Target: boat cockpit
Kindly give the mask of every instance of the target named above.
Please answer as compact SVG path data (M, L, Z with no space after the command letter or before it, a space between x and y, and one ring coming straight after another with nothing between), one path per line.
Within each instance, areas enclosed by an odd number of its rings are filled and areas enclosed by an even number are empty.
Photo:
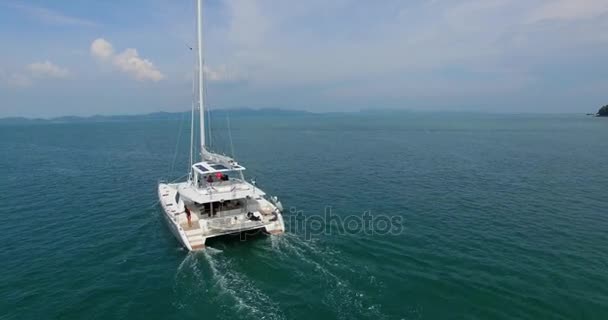
M192 180L198 189L202 188L224 186L236 184L234 178L236 178L238 182L242 182L243 176L242 172L246 169L245 168L235 163L228 165L206 161L202 162L196 163L192 166L194 176Z

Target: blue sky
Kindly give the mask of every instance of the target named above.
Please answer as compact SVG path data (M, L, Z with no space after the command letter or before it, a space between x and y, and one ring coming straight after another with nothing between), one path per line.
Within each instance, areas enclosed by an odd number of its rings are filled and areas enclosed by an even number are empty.
M349 0L206 0L205 4L206 50L209 105L214 108L266 107L320 111L340 111L380 108L419 110L456 110L500 112L592 112L608 101L608 0L387 0L371 1ZM0 0L0 116L50 117L63 115L132 114L159 111L179 111L188 109L191 102L193 53L186 47L194 42L194 0L161 0L97 1L90 0L36 1Z

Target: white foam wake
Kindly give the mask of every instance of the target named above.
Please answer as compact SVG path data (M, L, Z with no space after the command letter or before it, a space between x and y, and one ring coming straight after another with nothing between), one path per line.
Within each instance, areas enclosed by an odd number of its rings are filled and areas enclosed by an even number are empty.
M214 284L221 293L227 295L237 303L234 306L237 310L255 319L283 319L285 318L277 304L270 298L266 295L242 274L234 270L229 259L221 255L217 255L222 251L216 252L205 249L203 253L209 265Z
M324 289L323 303L336 312L339 318L346 319L359 316L381 319L387 318L381 311L381 305L372 303L372 298L359 291L347 280L342 277L335 271L359 273L365 270L354 270L348 262L340 258L343 254L330 248L324 248L315 244L314 242L305 240L293 234L286 234L278 236L271 236L272 249L285 263L294 264L295 273L303 281L318 283L310 278L318 277ZM302 263L310 265L314 269L314 273L305 274L299 270Z
M201 291L206 291L206 283L203 272L199 268L195 253L189 252L179 265L175 273L174 278L173 293L177 298L173 304L179 309L183 309L190 303L196 300L196 298L201 296Z

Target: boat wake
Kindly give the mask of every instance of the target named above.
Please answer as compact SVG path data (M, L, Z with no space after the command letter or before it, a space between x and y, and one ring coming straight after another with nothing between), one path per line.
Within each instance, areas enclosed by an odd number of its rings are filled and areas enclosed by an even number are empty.
M381 284L377 283L373 275L366 274L366 269L356 270L343 258L343 254L331 248L320 246L311 241L307 241L293 234L285 234L278 236L271 236L272 248L284 262L294 265L293 269L295 274L303 281L307 283L320 283L323 287L321 292L325 292L322 302L336 312L337 317L341 319L348 319L360 317L379 319L387 318L381 311L381 305L374 302L372 297L356 289L352 283L339 274L349 273L349 278L361 279L366 282L365 285L381 289ZM300 267L304 264L312 268L313 272L304 273Z
M230 260L224 256L219 254L221 251L204 250L204 254L209 266L214 284L220 293L228 296L236 302L234 306L238 311L243 312L253 318L278 319L285 319L281 311L276 303L258 288L243 274L236 271L232 265Z
M173 293L178 299L172 303L177 309L183 309L189 306L192 302L196 302L198 297L207 291L206 284L204 280L204 276L198 265L197 253L189 252L179 265L174 276L174 280Z
M308 298L318 300L339 319L362 318L384 319L388 318L382 311L382 307L375 297L383 288L383 284L378 281L366 267L354 267L345 254L331 247L311 241L306 241L293 234L285 234L280 236L270 236L270 246L265 247L266 253L259 259L270 258L293 275L293 281L307 287L318 286L317 292L322 292L321 296ZM174 293L181 299L173 304L178 308L196 308L202 303L216 307L219 315L229 318L236 312L241 318L285 319L284 313L276 302L259 288L247 274L239 270L235 260L221 250L208 247L203 252L189 253L178 267L175 276Z
M197 253L189 253L177 268L174 284L174 293L181 298L173 305L179 309L190 307L204 299L221 309L220 313L225 313L227 318L231 318L236 310L240 318L265 319L285 319L282 312L277 304L242 273L237 271L230 259L224 255L222 250L207 247L204 251Z

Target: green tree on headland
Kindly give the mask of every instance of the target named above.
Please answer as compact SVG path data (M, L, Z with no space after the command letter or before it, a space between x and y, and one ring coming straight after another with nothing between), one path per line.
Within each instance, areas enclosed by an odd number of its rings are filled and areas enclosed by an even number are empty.
M599 109L599 110L597 114L597 116L608 116L608 105L606 105Z

